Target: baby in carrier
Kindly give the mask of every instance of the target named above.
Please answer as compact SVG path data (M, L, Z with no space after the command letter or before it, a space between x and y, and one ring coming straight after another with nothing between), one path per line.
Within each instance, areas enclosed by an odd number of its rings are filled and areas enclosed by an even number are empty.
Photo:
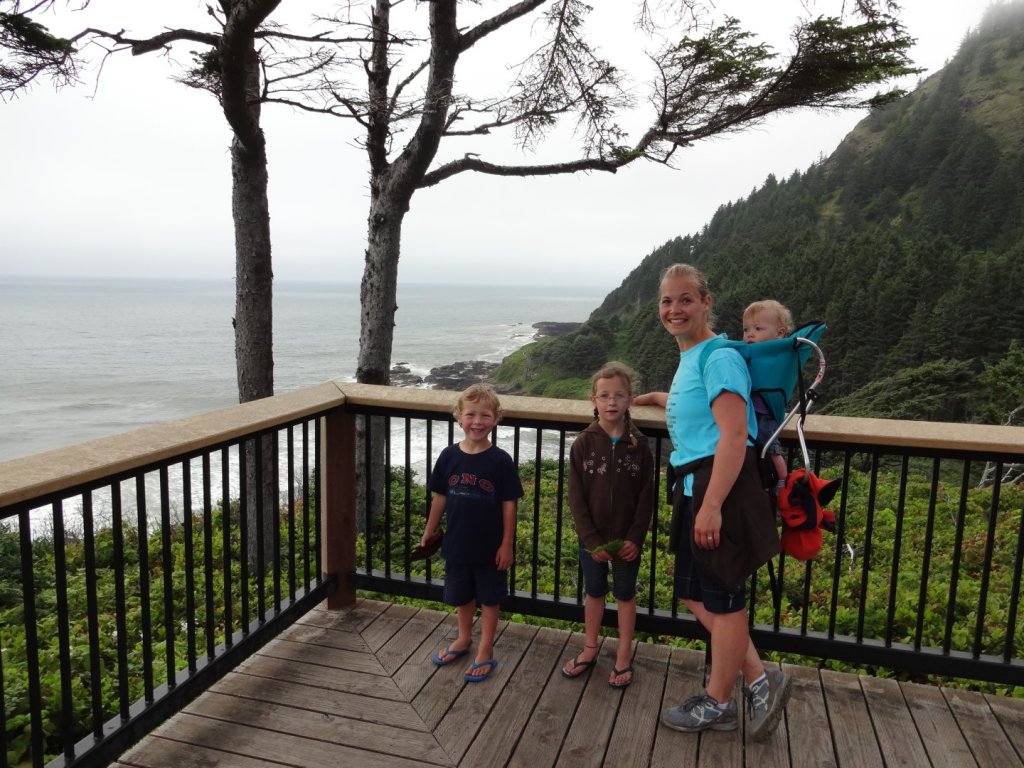
M793 332L792 314L784 305L774 300L762 300L750 304L743 313L743 340L747 343L755 343L782 338ZM763 397L755 392L751 398L757 419L759 451L765 442L780 426ZM769 447L768 452L777 477L776 492L785 487L788 473L780 442L776 438Z

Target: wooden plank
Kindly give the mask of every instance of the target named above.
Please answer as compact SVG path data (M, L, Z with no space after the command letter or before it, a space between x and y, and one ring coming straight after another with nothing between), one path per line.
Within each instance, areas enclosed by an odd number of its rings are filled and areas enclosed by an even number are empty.
M425 761L394 756L316 739L306 739L287 733L242 725L236 723L200 717L182 711L173 720L173 736L176 741L218 750L264 761L264 765L273 762L305 768L320 768L324 766L349 765L364 768L413 768L423 765ZM170 768L179 764L175 760L175 752L171 750L163 766ZM160 728L160 735L164 736L164 729Z
M548 685L554 683L561 660L567 634L548 628L541 628L533 637L520 662L492 709L491 715L486 721L460 762L464 766L504 765L527 730L536 706ZM509 638L510 628L504 633L503 638Z
M317 664L328 667L384 676L388 674L373 654L304 643L296 643L288 640L278 639L263 648L258 655L271 658Z
M931 768L931 762L916 729L913 717L897 681L861 675L860 681L870 712L879 748L886 766L901 766Z
M410 701L415 698L426 684L439 669L432 661L431 657L435 650L446 643L446 638L455 638L457 631L457 620L454 614L446 614L443 619L408 657L404 663L393 673L392 679L396 685ZM385 658L381 664L387 668Z
M375 653L397 633L418 611L416 607L401 605L390 605L387 610L382 613L368 626L362 630L360 634L370 649Z
M734 731L718 731L708 730L699 734L698 760L697 765L701 768L732 768L743 765L743 749L744 745L741 728Z
M746 719L749 713L742 692L742 686L738 684L737 703L740 708L746 736L746 762L759 768L790 768L790 742L787 726L788 714L793 704L788 704L778 725L772 733L768 734L760 741L755 741L748 736ZM794 696L797 690L789 667L782 669L787 676ZM765 669L780 669L779 665L765 662ZM827 723L823 706L820 714L824 722L825 732L827 735ZM828 765L828 762L814 764L820 766ZM817 679L814 677L814 686L817 690ZM799 727L804 728L805 724L801 723ZM818 694L820 700L820 688Z
M297 623L324 627L337 630L357 633L361 632L380 615L391 604L379 601L360 599L356 605L339 611L330 610L320 607L305 614L298 619Z
M657 724L662 708L675 705L704 688L704 653L641 643L634 654L635 682L622 692L606 685L618 641L604 640L598 669L575 680L564 679L558 668L583 647L582 635L500 622L496 653L501 665L488 682L467 685L462 679L468 660L439 669L429 660L432 653L456 636L455 615L364 600L357 607L338 612L316 609L298 626L241 665L188 707L124 754L115 768L246 768L276 763L304 766L506 765L515 768L549 768L554 765L648 766L674 766L785 768L893 765L944 768L991 765L1024 768L1024 700L891 681L784 665L794 690L779 730L763 743L742 739L737 732L682 734Z
M620 692L621 701L604 760L604 765L643 768L648 765L659 725L661 700L670 658L670 650L667 646L637 643L632 664L634 673L632 685ZM603 679L607 684L607 676L595 675L599 679Z
M943 693L971 751L980 766L997 766L1001 768L1020 765L1021 761L1009 740L998 725L999 721L991 709L985 697L980 693L957 689L944 688Z
M112 763L108 768L267 768L267 762L262 757L254 758L225 751L164 739L152 734L140 742L122 756L123 762Z
M494 657L500 662L486 681L470 683L461 680L466 665L458 665L460 692L450 708L435 728L434 735L456 764L460 763L489 714L494 710L495 704L512 678L538 630L535 626L508 623L500 637L500 642L495 642ZM504 714L499 712L494 716L502 718Z
M784 728L789 745L791 764L793 768L827 768L838 765L830 729L829 717L818 672L816 669L787 664L782 668L790 678L793 689L786 711L785 721L779 730ZM836 722L836 727L842 727L842 723Z
M832 732L839 766L858 768L883 767L883 762L874 733L870 716L858 676L851 674L824 670L820 673L830 720L835 726Z
M508 768L549 768L555 764L566 733L570 726L589 673L577 679L566 679L556 668L543 690L531 717L508 763ZM562 651L562 655L557 663L560 667L567 658L573 657L583 648L584 640L582 634L572 633Z
M425 637L429 636L445 618L448 614L438 611L422 609L416 612L376 653L378 660L386 671L393 674L409 660L423 642Z
M237 673L227 676L213 686L211 691L240 698L250 699L360 720L396 726L412 730L427 731L426 725L407 701L397 701L392 697L378 697L368 693L353 694L323 687L265 678L259 678ZM374 677L378 682L385 679Z
M951 768L977 766L976 762L939 687L938 686L904 682L901 687L908 702L917 731L934 768Z
M356 694L373 696L398 701L404 701L408 698L395 684L393 679L384 676L376 675L290 660L256 655L243 662L238 667L235 672L267 678L286 681Z
M1019 759L1024 760L1024 699L986 694L985 697L990 707L997 718L1004 732L1016 750Z
M412 704L430 728L435 728L447 714L459 696L464 685L472 685L478 687L478 683L465 683L463 676L468 666L467 659L471 659L472 653L456 662L439 668L428 661L436 670L412 700ZM506 666L501 663L489 682L493 691L493 682L507 680ZM496 633L495 653L504 655L504 651L497 647L507 622L499 621ZM478 643L474 637L474 647Z
M694 650L679 648L672 648L667 678L658 714L665 709L676 706L691 696L696 695L703 687L704 678L705 654ZM696 734L688 734L677 731L660 724L656 732L654 747L651 758L651 768L675 768L681 765L696 765L699 739Z
M372 650L361 635L354 632L335 629L327 626L321 626L313 624L304 624L296 623L280 634L276 640L285 640L298 643L305 643L365 653L370 653Z
M188 714L256 729L274 732L309 741L320 741L389 755L411 757L438 765L448 765L448 757L435 738L423 728L411 730L391 725L357 720L322 711L313 716L310 710L234 697L217 693L208 693L193 702L186 710ZM174 738L174 729L168 729L161 734L168 738Z
M577 680L572 682L582 683L585 687L572 723L565 737L556 765L583 768L587 766L601 766L608 746L622 696L621 691L608 686L606 673L593 671L585 680ZM606 638L599 649L597 670L610 670L615 662L618 644L618 638Z

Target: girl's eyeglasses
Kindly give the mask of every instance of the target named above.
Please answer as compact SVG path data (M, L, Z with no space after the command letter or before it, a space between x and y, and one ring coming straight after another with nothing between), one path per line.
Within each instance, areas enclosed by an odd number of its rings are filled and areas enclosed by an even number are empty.
M631 396L624 394L608 394L604 393L595 397L596 400L602 403L607 403L612 401L621 402L629 400Z

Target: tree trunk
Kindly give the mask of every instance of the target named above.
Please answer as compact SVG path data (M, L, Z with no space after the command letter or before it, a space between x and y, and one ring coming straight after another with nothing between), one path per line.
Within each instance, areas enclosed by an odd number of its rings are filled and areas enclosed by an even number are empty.
M259 127L259 65L255 50L250 47L245 64L246 106L255 129L245 142L236 132L231 145L232 191L232 210L235 233L236 292L235 325L235 353L239 402L243 403L273 395L272 270L269 216L267 162L264 137ZM277 515L277 458L273 436L265 436L258 452L253 440L247 447L245 468L247 483L248 526L247 535L250 568L254 574L258 561L260 530L261 525L264 563L269 563L273 555L273 530ZM257 472L256 455L262 456L261 466ZM262 496L262 505L257 504L257 492ZM262 516L255 514L262 507Z
M391 1L377 0L371 18L375 43L367 67L371 112L368 124L367 147L370 163L370 208L368 218L368 239L361 288L360 346L357 367L357 382L389 385L397 299L397 280L402 225L414 192L426 173L437 152L451 100L455 65L459 56L456 0L436 0L429 5L431 45L427 92L419 125L412 138L394 162L388 164L389 130L389 81L391 70L388 60ZM371 527L379 514L386 475L385 437L386 420L373 416L370 426L370 467L366 467L367 451L361 448L357 454L357 506L360 531ZM362 419L358 426L361 447L366 445L366 423Z
M397 275L400 253L401 229L407 204L397 204L390 193L389 174L385 172L371 181L372 196L370 214L368 218L368 244L361 287L361 320L357 378L358 382L385 385L390 384L390 363L397 306ZM379 417L362 417L357 422L357 444L365 447L369 420L370 447L369 468L365 448L358 452L356 474L359 485L357 491L357 527L363 532L380 515L384 485L387 481L385 446L386 419Z

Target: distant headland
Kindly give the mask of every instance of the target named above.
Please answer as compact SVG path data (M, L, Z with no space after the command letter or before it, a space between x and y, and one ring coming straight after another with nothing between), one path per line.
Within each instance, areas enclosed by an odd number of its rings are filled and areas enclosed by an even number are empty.
M422 387L456 391L460 391L475 383L487 382L499 363L476 360L455 362L433 368L427 376L423 377L413 374L405 362L397 362L391 367L390 376L392 385L404 387ZM534 341L544 338L562 336L578 329L582 323L574 322L541 321L531 325L536 331L533 338Z

